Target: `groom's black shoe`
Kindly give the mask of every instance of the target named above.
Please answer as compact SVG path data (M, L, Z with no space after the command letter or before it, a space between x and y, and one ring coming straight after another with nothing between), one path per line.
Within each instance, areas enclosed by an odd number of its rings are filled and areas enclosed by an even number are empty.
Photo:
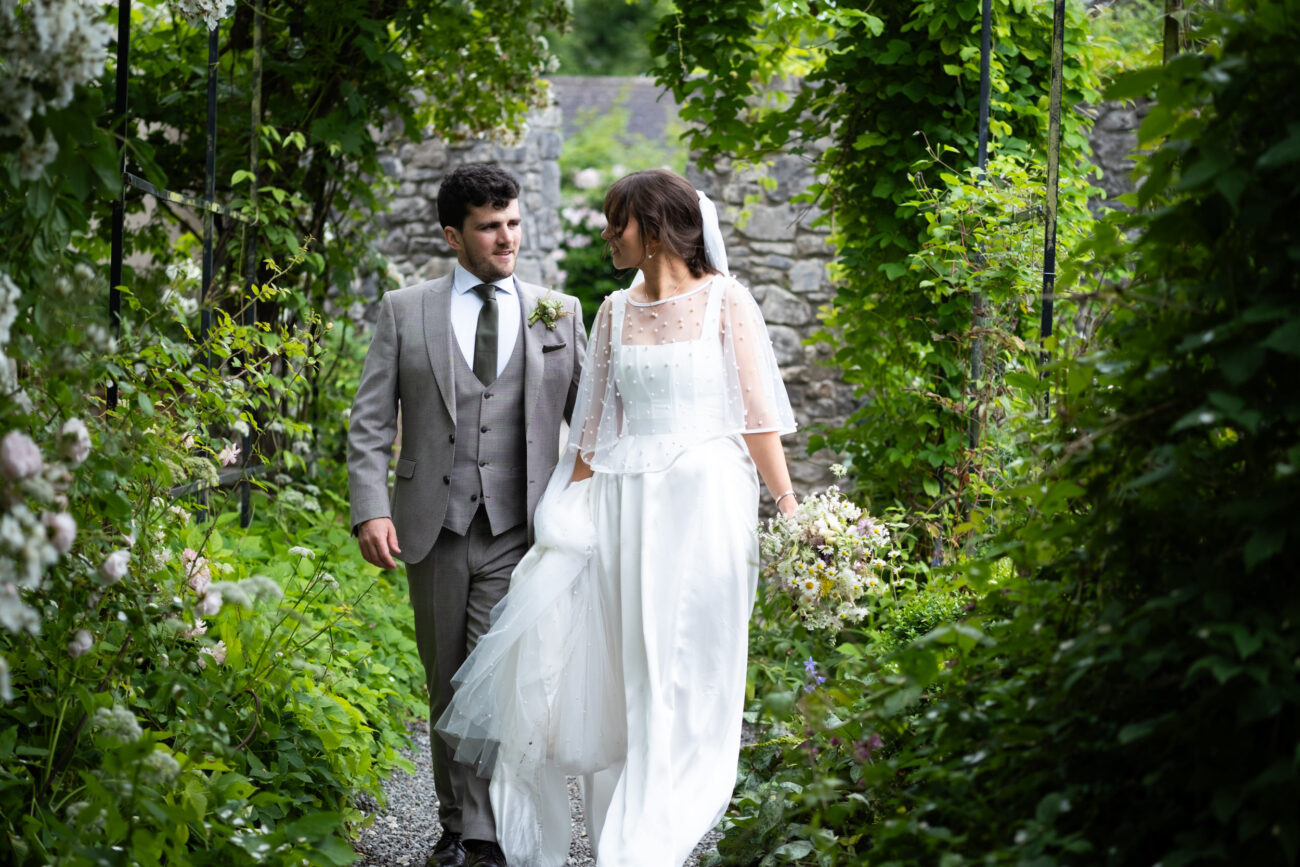
M496 842L476 840L467 840L465 844L469 854L467 867L506 867L506 861L502 850Z
M460 834L449 832L444 832L438 841L431 855L426 863L426 867L467 867L468 855Z

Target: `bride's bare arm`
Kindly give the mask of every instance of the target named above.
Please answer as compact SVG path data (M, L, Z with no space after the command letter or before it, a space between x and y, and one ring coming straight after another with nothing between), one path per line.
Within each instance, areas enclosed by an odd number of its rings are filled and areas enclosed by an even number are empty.
M773 497L778 497L792 490L792 485L779 435L775 431L744 435L750 454L762 479ZM791 514L797 506L796 496L790 495L782 498L777 507L783 514Z
M571 482L581 481L592 477L593 473L592 469L583 459L580 454L575 457L575 463L573 473L571 478Z

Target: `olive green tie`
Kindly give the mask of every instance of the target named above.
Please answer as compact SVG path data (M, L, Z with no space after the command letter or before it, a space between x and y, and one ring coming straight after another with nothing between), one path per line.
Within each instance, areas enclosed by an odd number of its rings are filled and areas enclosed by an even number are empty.
M482 299L483 303L478 319L474 346L473 371L483 385L489 385L497 378L498 308L496 297L496 286L492 284L480 284L472 289Z

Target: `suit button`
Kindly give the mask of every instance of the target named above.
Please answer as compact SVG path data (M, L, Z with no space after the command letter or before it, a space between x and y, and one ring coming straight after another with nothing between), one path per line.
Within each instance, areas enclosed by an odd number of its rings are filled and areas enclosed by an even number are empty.
M488 465L488 461L484 460L479 462L479 466L482 468L483 467L487 467Z
M492 398L492 393L484 393L483 398L484 396L484 400Z
M473 494L470 498L471 503L472 502L477 502L478 500L478 496L477 494Z
M449 485L450 483L450 478L448 475L444 475L443 478L443 483Z
M482 426L480 429L480 433L485 433L489 432L490 428L486 426Z
M449 442L454 444L455 440L455 434L453 433L449 435Z

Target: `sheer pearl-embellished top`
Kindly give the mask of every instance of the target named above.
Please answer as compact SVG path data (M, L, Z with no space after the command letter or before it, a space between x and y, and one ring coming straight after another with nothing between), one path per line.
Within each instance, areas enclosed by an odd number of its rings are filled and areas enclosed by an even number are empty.
M595 323L572 430L584 459L599 472L652 472L667 468L687 447L720 437L771 431L788 434L796 425L759 308L748 291L731 277L717 276L699 288L655 302L636 301L627 289L612 294L602 306Z

